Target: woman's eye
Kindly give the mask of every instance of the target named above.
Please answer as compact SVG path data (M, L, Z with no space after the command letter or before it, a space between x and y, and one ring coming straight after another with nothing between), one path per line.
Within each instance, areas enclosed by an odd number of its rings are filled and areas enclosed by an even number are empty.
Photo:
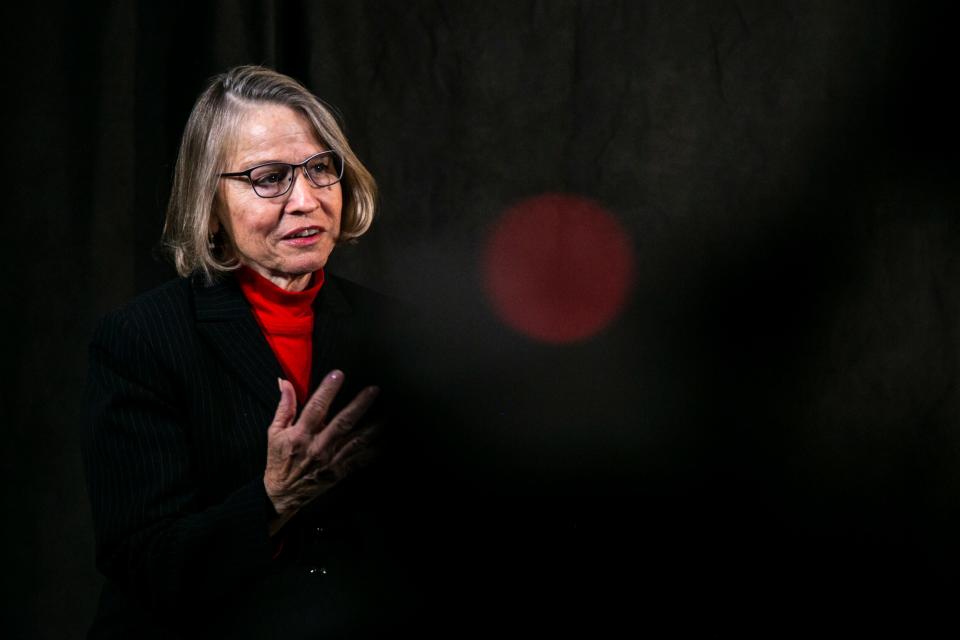
M328 171L329 161L325 160L321 160L316 162L312 164L312 171L317 174L324 173Z
M264 186L275 185L279 183L283 180L283 174L280 172L273 172L258 176L254 180L258 186Z

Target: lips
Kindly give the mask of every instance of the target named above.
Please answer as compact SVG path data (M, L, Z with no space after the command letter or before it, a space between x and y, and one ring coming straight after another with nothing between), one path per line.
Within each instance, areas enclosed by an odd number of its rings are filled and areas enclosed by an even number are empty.
M310 226L308 227L303 227L295 229L282 236L282 240L298 239L314 237L324 230L318 226Z

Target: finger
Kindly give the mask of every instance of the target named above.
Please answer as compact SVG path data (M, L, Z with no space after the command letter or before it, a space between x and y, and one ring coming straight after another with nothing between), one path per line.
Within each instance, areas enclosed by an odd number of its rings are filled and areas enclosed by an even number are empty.
M380 451L365 446L351 447L351 452L338 459L330 465L337 477L342 478L346 477L374 463L379 456Z
M344 375L342 371L334 370L327 374L305 405L298 422L303 425L311 433L318 433L323 429L327 414L334 399L343 384Z
M372 451L371 446L380 430L375 427L368 427L346 440L342 446L340 446L329 464L335 467L342 465L344 461L359 455L363 456Z
M273 421L270 426L271 429L283 429L289 426L296 414L296 395L293 386L289 381L278 378L278 383L281 395L278 404Z
M325 426L318 436L316 445L319 450L327 450L328 447L335 446L337 441L348 435L371 406L379 392L378 387L372 386L365 388Z
M308 455L314 460L324 464L330 464L339 457L345 456L344 448L349 449L361 446L366 446L375 442L380 431L379 425L364 424L361 428L357 428L335 441L319 437L315 438L308 450Z

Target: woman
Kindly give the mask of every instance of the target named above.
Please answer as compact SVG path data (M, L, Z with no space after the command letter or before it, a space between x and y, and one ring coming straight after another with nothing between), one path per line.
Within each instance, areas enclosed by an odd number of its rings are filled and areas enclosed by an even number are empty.
M84 457L96 532L98 566L107 578L92 636L228 634L293 637L377 622L396 623L385 607L396 613L409 610L388 587L391 568L388 532L378 514L396 501L371 472L371 444L379 429L396 430L383 405L390 391L392 352L386 338L396 328L393 307L375 293L324 272L334 245L362 236L374 216L375 182L350 148L330 110L295 80L265 68L245 65L214 78L198 100L185 126L163 235L181 277L144 295L103 319L91 344Z

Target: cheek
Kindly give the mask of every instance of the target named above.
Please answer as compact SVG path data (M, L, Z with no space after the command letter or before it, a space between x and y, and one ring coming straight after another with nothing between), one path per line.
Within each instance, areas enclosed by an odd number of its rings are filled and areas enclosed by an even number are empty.
M339 237L339 233L343 225L342 213L343 215L343 203L342 192L339 188L336 195L335 204L333 211L334 224L336 233Z
M261 212L249 210L243 207L235 207L229 210L228 216L231 235L237 243L242 244L262 243L266 242L272 229L268 217Z
M266 240L269 236L273 228L262 216L255 216L246 220L245 229L247 229L249 236L263 240Z

